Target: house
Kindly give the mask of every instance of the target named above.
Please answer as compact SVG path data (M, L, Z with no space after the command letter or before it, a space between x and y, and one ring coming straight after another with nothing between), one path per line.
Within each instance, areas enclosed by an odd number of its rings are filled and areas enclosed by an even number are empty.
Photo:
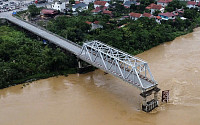
M139 13L135 13L133 12L129 14L130 18L134 20L136 20L142 16L143 15Z
M100 7L97 7L91 11L93 14L97 14L101 12L102 11Z
M175 19L175 15L173 13L167 12L165 13L159 13L158 16L160 16L162 19L163 20Z
M94 3L95 0L83 0L83 3L87 4L92 3Z
M160 16L156 16L155 18L157 23L160 24L162 23L160 22L162 18Z
M163 14L164 10L165 9L161 6L163 5L157 5L153 3L151 4L150 5L146 7L146 9L150 9L152 15L155 11L161 11Z
M57 10L49 9L42 9L40 13L41 13L41 15L50 16L54 16L59 13L58 12Z
M88 23L87 24L92 26L91 29L92 30L100 28L103 28L103 26L99 24L99 21L97 21L91 22L87 21L84 23Z
M112 11L104 10L103 13L104 14L111 16L112 16Z
M131 8L129 7L133 4L137 4L136 3L135 1L125 1L123 5L124 5L125 8Z
M162 7L166 7L171 1L172 3L172 0L159 0L157 3L157 5L161 5Z
M102 7L103 6L108 7L109 5L110 4L106 1L95 1L94 4L94 8L98 7Z
M196 4L198 4L194 1L189 1L188 0L187 5L186 7L191 8L196 8Z
M142 17L145 17L151 18L155 17L151 14L149 13L146 13L142 14Z
M61 12L65 12L66 8L66 6L65 2L59 2L61 1L57 2L56 1L53 5L52 3L52 9L57 10Z
M94 14L97 14L98 13L106 10L108 8L104 6L105 7L96 7L94 10L90 11Z
M92 30L100 28L103 28L103 26L99 24L99 21L94 21L92 24L92 29L91 27Z
M77 11L77 10L81 12L88 9L88 5L84 3L80 3L78 4L74 4L76 5L72 6L72 11Z
M180 17L182 17L184 13L184 10L182 9L178 9L172 13L174 13L174 14Z
M182 9L178 9L172 12L175 16L176 17L182 17L184 13L184 10Z

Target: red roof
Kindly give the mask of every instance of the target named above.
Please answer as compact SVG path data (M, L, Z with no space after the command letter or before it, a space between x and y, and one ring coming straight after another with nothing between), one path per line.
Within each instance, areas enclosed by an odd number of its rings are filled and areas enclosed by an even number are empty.
M86 21L85 23L90 24L88 25L92 24L92 22Z
M108 2L104 1L95 1L94 4L97 5L106 6L104 5Z
M131 17L137 17L137 18L141 17L141 14L139 13L135 13L133 12L129 14Z
M151 4L145 8L148 9L155 9L159 10L163 7L161 5L157 5L153 3Z
M160 0L156 3L168 3L172 2L172 0Z
M99 24L99 21L95 21L92 23L96 24Z
M56 14L59 12L57 10L49 9L42 9L41 12L43 14L51 15Z
M163 7L160 5L153 5L151 9L155 9L159 10Z
M95 9L90 12L96 13L101 11L101 8L100 7L96 7Z
M148 18L152 17L152 14L148 13L144 13L143 15L144 17L148 17Z
M159 16L156 16L157 19L163 19Z
M157 14L160 15L170 17L174 16L174 14L169 12L165 12L167 13L161 13Z
M189 1L188 0L187 5L196 5L196 2L192 1Z
M104 9L103 14L107 14L111 15L112 13L112 11L105 10Z
M79 4L81 2L79 1L75 1L75 4Z

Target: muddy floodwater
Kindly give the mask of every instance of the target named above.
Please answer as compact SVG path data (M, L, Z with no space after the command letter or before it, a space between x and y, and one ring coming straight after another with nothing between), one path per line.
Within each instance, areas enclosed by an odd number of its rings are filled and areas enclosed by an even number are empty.
M45 79L33 82L22 89L22 85L7 88L0 91L0 125L200 125L200 28L196 28L194 32L177 38L173 41L158 46L138 55L137 56L147 61L154 76L162 90L170 90L170 102L167 104L160 102L160 106L155 110L150 113L146 113L140 110L141 100L140 91L134 87L114 77L99 70L85 74L73 74L66 77L62 76ZM159 101L161 96L159 92Z

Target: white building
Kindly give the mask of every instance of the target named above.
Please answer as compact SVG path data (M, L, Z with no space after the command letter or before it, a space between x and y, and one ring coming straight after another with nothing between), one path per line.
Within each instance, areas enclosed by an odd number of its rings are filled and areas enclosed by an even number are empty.
M66 8L66 3L64 2L59 2L61 1L57 2L54 2L56 3L52 4L52 9L59 10L61 12L65 12Z
M88 10L88 5L84 3L80 3L78 4L74 4L76 5L72 6L72 11L76 12L75 11L77 10L81 12L81 11Z
M87 4L92 3L94 3L95 0L83 0L83 3Z
M108 7L109 5L110 4L106 1L95 1L94 4L94 8L103 6Z
M185 7L192 8L196 8L196 2L192 1L188 1L187 4L187 6Z

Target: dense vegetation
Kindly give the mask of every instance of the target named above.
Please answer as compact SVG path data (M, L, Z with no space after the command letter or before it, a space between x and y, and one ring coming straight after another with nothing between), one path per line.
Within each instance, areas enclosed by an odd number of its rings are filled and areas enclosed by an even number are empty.
M198 26L200 20L198 11L194 9L185 9L184 17L188 18L185 20L178 18L175 20L162 21L160 25L153 19L149 19L144 17L140 18L136 21L128 19L122 20L118 20L118 18L111 18L107 15L100 14L96 15L89 14L87 15L83 15L83 12L76 16L61 16L51 20L46 27L49 30L55 33L73 41L80 44L85 41L90 40L98 40L130 53L133 54L137 54L141 52L151 48L164 42L170 41L181 35L185 34L189 32L192 32L195 27ZM88 21L92 22L99 21L103 28L92 30L90 30L91 26L85 22ZM124 25L124 27L118 27Z
M24 82L27 80L33 79L44 78L60 74L63 74L75 72L76 62L76 61L75 57L70 54L66 55L59 49L55 47L54 48L43 45L43 43L34 39L29 38L26 34L20 31L16 30L16 28L14 27L4 26L0 26L0 81L0 88L8 87L8 86Z

